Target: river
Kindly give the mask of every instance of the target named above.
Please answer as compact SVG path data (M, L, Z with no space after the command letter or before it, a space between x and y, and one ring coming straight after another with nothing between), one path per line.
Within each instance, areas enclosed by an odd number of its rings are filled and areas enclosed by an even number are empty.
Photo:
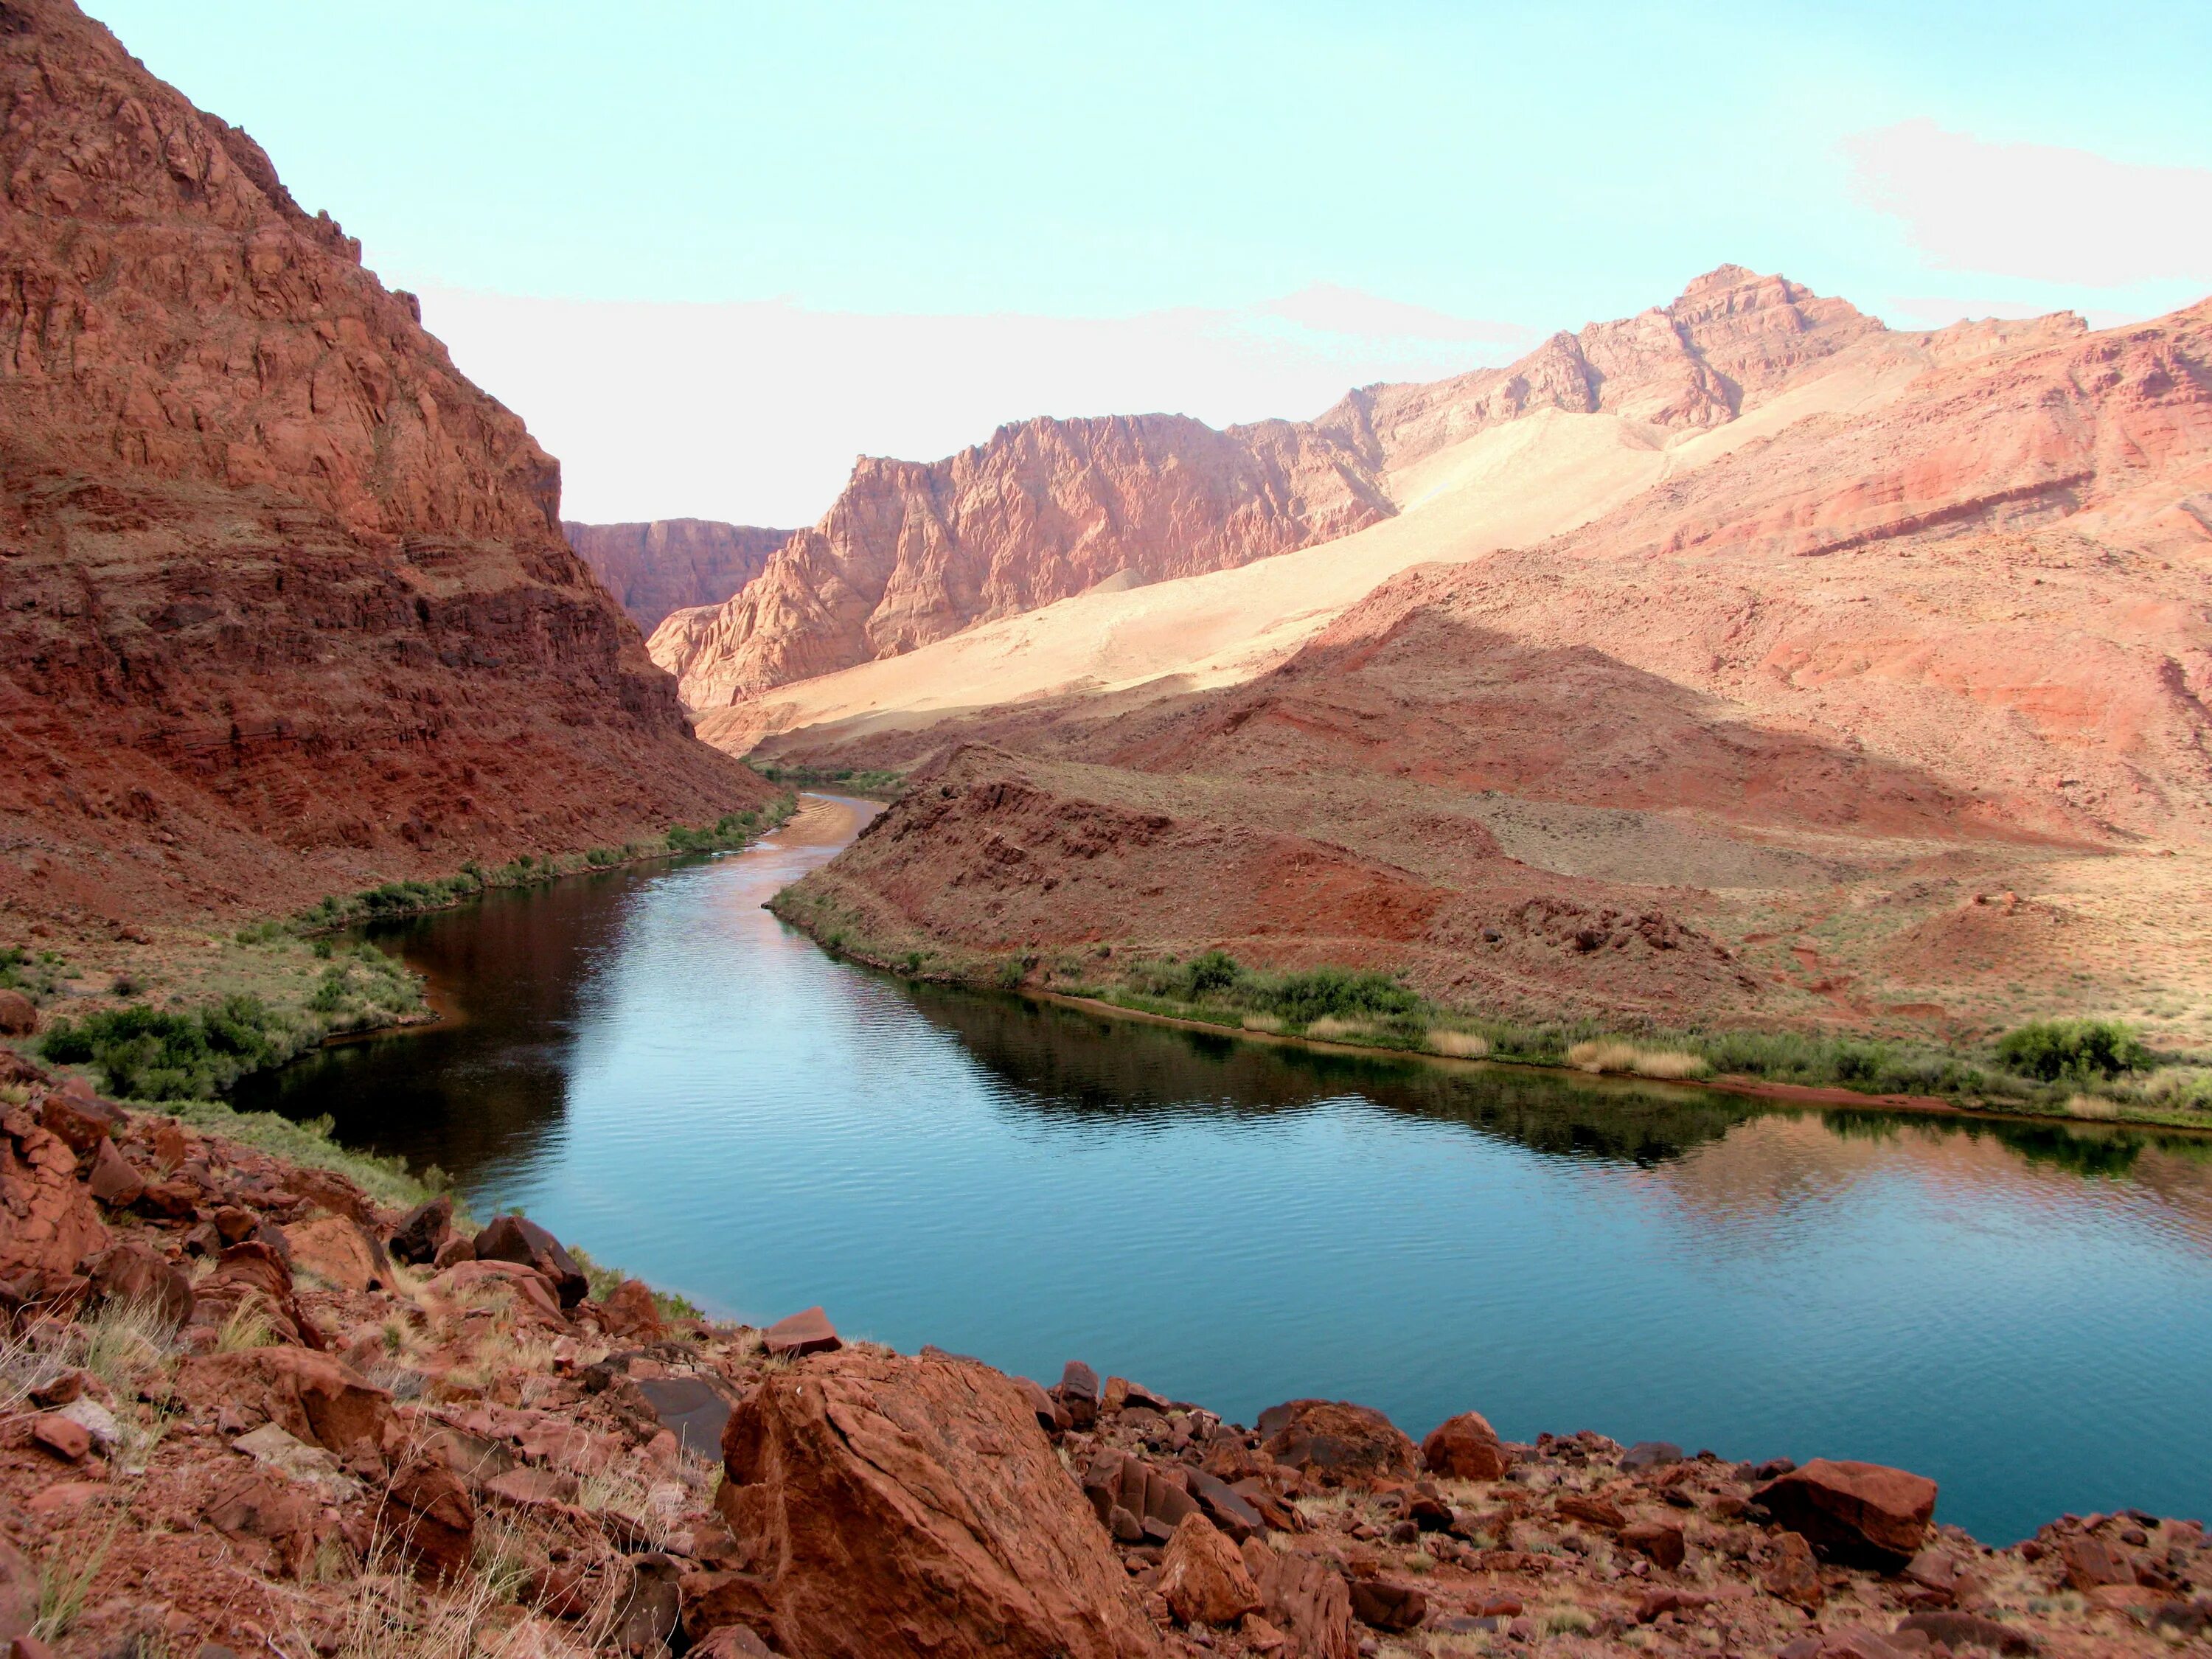
M761 1322L820 1302L847 1335L964 1352L1049 1382L1072 1357L1247 1421L1278 1399L1320 1395L1378 1406L1416 1436L1453 1411L1480 1408L1508 1438L1583 1428L1751 1457L1827 1455L1901 1464L1940 1480L1939 1517L2005 1542L2056 1515L2129 1505L2201 1516L2212 1477L2212 1145L2102 1126L2025 1126L1775 1107L1702 1091L1274 1047L989 994L914 986L836 960L760 908L774 892L835 854L873 808L812 796L793 823L744 853L574 878L374 930L427 975L449 1019L434 1029L340 1044L247 1085L236 1103L334 1118L341 1139L447 1170L477 1216L517 1203L561 1236L716 1313Z

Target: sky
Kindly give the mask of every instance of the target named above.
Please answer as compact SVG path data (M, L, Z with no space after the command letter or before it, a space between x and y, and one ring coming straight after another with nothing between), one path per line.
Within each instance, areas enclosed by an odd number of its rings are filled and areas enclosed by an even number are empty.
M1315 415L1357 383L1434 377L1510 360L1552 331L1664 304L1692 276L1727 261L1785 275L1905 327L2074 308L2100 325L2160 313L2212 291L2212 5L2048 3L1458 4L1433 0L915 4L409 0L83 0L152 70L261 142L301 204L337 217L388 285L414 290L463 371L520 412L564 467L566 515L592 521L690 515L784 526L817 519L860 453L934 459L1028 416L1178 410L1215 422Z

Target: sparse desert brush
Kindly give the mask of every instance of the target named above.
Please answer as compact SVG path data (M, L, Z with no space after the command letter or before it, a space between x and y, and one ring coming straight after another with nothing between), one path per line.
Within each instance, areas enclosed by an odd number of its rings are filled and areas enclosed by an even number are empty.
M1310 1021L1305 1027L1304 1036L1318 1040L1333 1040L1371 1035L1376 1028L1369 1021L1343 1018L1332 1015L1323 1015Z
M1638 1075L1655 1079L1681 1079L1702 1077L1711 1070L1710 1064L1700 1056L1683 1050L1652 1050L1639 1052L1633 1068Z
M1485 1057L1492 1051L1487 1039L1475 1033L1445 1030L1431 1030L1425 1039L1425 1045L1431 1052L1455 1057L1474 1059Z
M1568 1049L1565 1059L1568 1066L1593 1073L1619 1073L1664 1079L1682 1079L1705 1076L1711 1068L1705 1058L1684 1050L1644 1049L1623 1039L1604 1038L1578 1042Z
M2157 1104L2199 1110L2212 1109L2212 1071L2195 1066L2164 1066L2151 1073L2142 1085L2144 1099Z
M1569 1066L1593 1073L1631 1071L1639 1053L1632 1043L1615 1039L1596 1039L1577 1042L1568 1049L1565 1058Z

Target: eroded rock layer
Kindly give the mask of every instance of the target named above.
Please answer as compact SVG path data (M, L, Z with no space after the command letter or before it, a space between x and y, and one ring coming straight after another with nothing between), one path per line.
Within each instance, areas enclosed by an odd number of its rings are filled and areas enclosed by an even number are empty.
M468 857L617 842L758 801L761 785L692 739L671 684L559 532L559 471L514 416L461 377L407 295L385 289L334 222L301 210L256 143L158 81L65 0L11 0L0 13L0 816L8 829L0 890L14 907L64 920L286 904L378 877L449 868Z
M671 612L682 609L721 605L756 576L793 532L695 519L673 519L598 525L564 520L562 527L569 544L641 629L649 635Z

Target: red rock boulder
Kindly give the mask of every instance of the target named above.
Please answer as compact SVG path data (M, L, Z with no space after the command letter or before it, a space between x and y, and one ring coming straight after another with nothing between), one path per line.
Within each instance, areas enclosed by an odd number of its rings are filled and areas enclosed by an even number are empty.
M89 1195L76 1177L76 1155L64 1139L33 1121L27 1109L17 1107L0 1115L0 1281L14 1284L27 1279L68 1279L81 1259L107 1246L109 1236Z
M342 1457L363 1446L378 1455L395 1431L390 1395L331 1356L295 1347L264 1347L191 1358L180 1367L176 1383L177 1394L196 1408L212 1413L218 1407L228 1405L252 1426L270 1421L300 1440L322 1446Z
M509 1261L537 1269L554 1285L562 1308L573 1308L588 1294L588 1280L570 1254L544 1228L521 1216L504 1215L496 1218L477 1234L474 1241L474 1258L480 1261Z
M1800 1534L1823 1558L1887 1571L1904 1567L1924 1544L1937 1497L1937 1483L1899 1469L1869 1463L1817 1459L1760 1488L1754 1497L1783 1527Z
M842 1348L842 1342L823 1308L817 1305L787 1316L768 1328L763 1334L763 1347L771 1357L798 1358L814 1353L836 1352Z
M39 1014L35 1005L21 992L8 988L0 988L0 1035L27 1036L36 1032L39 1024Z
M1145 1659L1159 1652L1157 1638L1103 1532L1053 1452L1029 1401L1010 1380L982 1365L948 1359L845 1356L766 1378L733 1412L723 1437L726 1478L716 1501L737 1541L741 1570L696 1588L685 1617L708 1628L742 1623L769 1634L776 1650L821 1659L872 1659L891 1653L927 1652L937 1659Z
M125 1241L97 1254L86 1265L92 1294L103 1302L149 1305L171 1323L181 1326L191 1318L196 1299L189 1278L159 1254L143 1243Z
M1473 1411L1450 1417L1430 1432L1421 1443L1422 1462L1431 1473L1448 1479L1490 1481L1503 1478L1509 1465L1499 1438L1484 1417Z
M1187 1515L1174 1532L1162 1558L1156 1589L1165 1600L1176 1621L1187 1625L1228 1626L1261 1607L1259 1595L1236 1545L1200 1514Z
M1264 1437L1263 1449L1279 1462L1296 1468L1329 1485L1366 1484L1381 1480L1412 1480L1417 1473L1415 1449L1409 1438L1377 1410L1348 1403L1304 1399L1270 1407L1261 1414L1256 1426Z

